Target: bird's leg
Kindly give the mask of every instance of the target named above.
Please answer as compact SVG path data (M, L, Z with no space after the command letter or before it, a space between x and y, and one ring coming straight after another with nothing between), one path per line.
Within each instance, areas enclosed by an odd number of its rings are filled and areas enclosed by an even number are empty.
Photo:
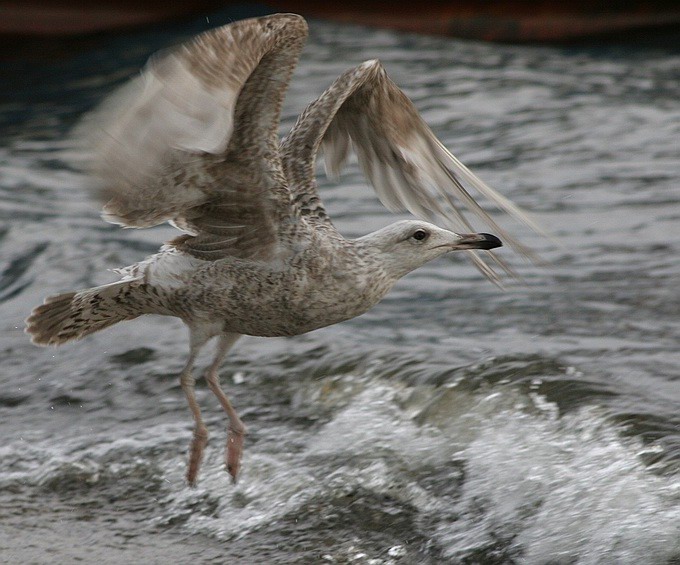
M208 431L203 421L200 409L196 399L194 386L195 382L192 371L195 360L205 340L201 342L197 342L192 333L191 340L191 348L189 358L180 376L180 383L188 402L194 421L194 428L192 441L190 447L189 465L187 469L186 478L190 486L195 486L197 476L203 456L204 450L208 440Z
M219 400L229 419L228 434L225 452L225 461L227 470L231 476L234 484L237 480L240 466L245 430L244 426L233 407L229 399L220 386L218 370L224 358L231 347L240 336L240 334L228 334L220 336L215 356L206 373L206 380L210 389Z

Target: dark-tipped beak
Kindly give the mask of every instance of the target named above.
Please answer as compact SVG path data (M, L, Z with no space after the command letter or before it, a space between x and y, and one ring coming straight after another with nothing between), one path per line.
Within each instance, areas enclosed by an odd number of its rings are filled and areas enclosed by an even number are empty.
M456 249L477 249L488 250L503 246L502 241L497 237L491 234L485 233L478 233L476 234L459 234L461 238L455 246Z

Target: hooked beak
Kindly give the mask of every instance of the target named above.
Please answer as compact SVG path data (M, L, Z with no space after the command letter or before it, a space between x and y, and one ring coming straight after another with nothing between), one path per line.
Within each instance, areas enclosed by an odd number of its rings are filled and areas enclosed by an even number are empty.
M497 237L491 234L485 233L477 233L475 234L458 234L460 239L457 242L450 244L451 250L477 249L488 250L503 246L502 241Z

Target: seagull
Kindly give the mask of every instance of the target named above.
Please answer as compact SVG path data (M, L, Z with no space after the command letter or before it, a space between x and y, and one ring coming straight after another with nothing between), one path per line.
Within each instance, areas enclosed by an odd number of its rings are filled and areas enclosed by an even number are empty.
M378 60L370 60L341 74L324 93L304 110L288 135L281 140L278 131L283 98L309 31L303 17L292 14L278 14L234 23L202 33L185 44L152 57L141 74L118 89L76 127L76 137L88 153L87 165L93 188L102 202L104 220L129 228L145 228L168 222L183 232L146 259L117 271L121 279L107 285L50 296L26 319L26 330L38 346L59 345L149 313L180 318L189 327L189 356L179 378L194 420L186 480L195 486L209 434L195 395L194 363L200 349L216 337L216 351L204 378L229 418L224 463L234 483L239 475L246 428L220 385L218 370L229 350L241 336L294 336L359 316L378 303L402 276L451 251L467 250L484 276L498 283L496 271L487 261L509 271L504 262L486 250L484 260L474 252L502 246L498 236L475 232L463 211L473 213L519 252L530 256L530 251L504 231L468 192L475 190L501 210L538 231L538 227L524 211L485 184L448 151L427 126L408 97L393 83ZM328 175L338 176L352 149L381 202L391 211L409 211L417 218L398 222L354 240L338 233L320 200L315 175L315 158L322 149Z

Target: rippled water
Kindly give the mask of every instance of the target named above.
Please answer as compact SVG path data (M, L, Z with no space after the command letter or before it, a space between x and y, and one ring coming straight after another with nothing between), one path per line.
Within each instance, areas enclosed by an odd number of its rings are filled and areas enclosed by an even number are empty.
M461 257L435 262L405 278L377 308L357 319L293 339L243 339L225 364L223 379L249 430L241 481L234 487L221 467L225 420L217 403L201 382L198 393L212 436L199 486L191 490L182 481L192 424L177 378L186 356L187 335L179 320L155 318L137 320L56 350L34 348L22 332L22 320L45 295L114 280L110 271L154 252L173 230L121 231L100 221L63 137L79 115L140 66L150 52L184 37L196 28L176 27L93 42L76 51L51 49L13 58L2 70L0 173L1 256L0 411L4 440L0 446L0 555L5 562L286 563L497 563L659 564L680 562L680 188L680 53L664 49L514 47L411 36L315 22L285 108L284 126L346 67L376 56L415 102L441 139L483 178L535 214L554 233L560 245L520 233L546 259L546 267L529 266L510 256L525 282L501 292L487 282ZM336 185L322 180L323 195L340 229L350 237L365 233L394 220L377 202L355 167Z

